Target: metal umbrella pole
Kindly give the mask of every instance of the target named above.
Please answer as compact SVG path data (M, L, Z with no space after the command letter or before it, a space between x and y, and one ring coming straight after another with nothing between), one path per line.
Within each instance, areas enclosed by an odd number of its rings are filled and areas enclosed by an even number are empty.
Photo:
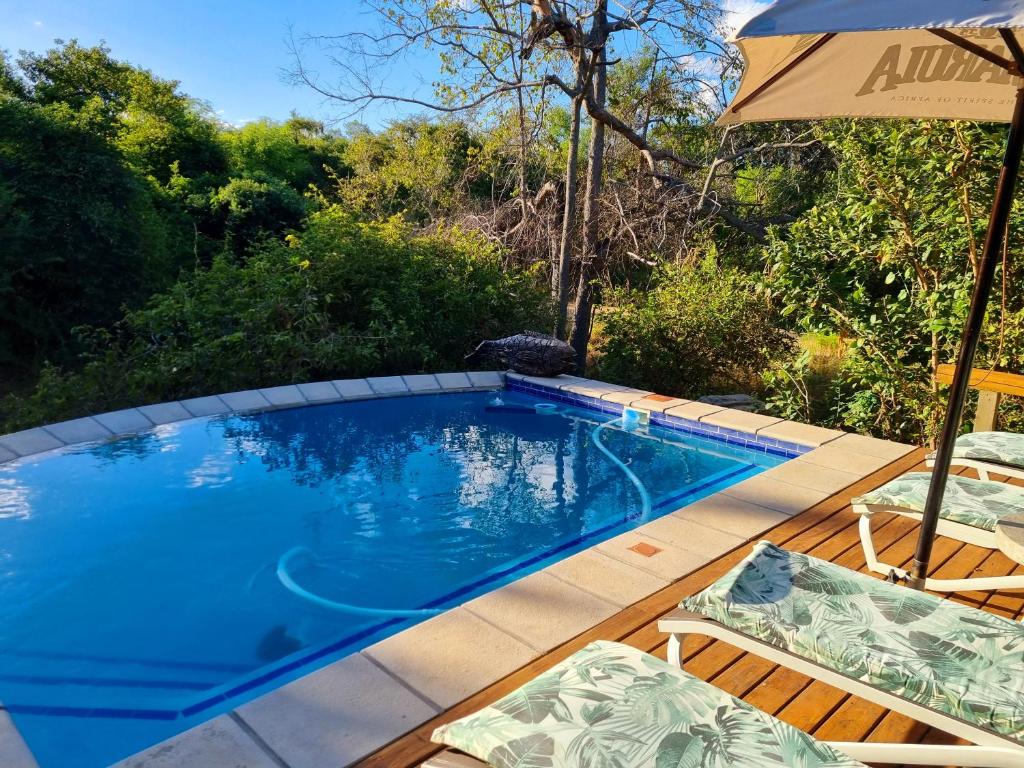
M1008 136L1002 165L990 214L989 223L975 286L963 334L950 390L945 419L939 440L927 497L923 512L920 534L908 582L913 588L924 589L954 446L969 385L970 376L1005 235L1024 147L1024 86L1017 91L1013 117Z

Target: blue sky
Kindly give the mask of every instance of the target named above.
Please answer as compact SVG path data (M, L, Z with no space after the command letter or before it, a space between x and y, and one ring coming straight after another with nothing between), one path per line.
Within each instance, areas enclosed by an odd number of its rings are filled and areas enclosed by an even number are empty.
M358 0L161 0L0 0L0 47L15 55L21 49L41 51L51 46L55 38L76 39L89 46L105 40L115 57L154 71L161 78L179 80L183 91L210 104L221 120L237 125L260 117L285 119L293 109L304 115L327 120L344 113L307 88L284 83L281 73L291 66L286 41L290 26L297 37L306 34L338 34L355 30L374 30L375 23ZM398 68L388 74L389 91L402 93L423 92L437 71L432 61L426 58L418 67ZM768 0L722 0L737 24L765 6ZM404 112L401 108L380 104L365 111L359 119L376 128Z
M223 121L237 124L263 116L285 120L291 110L322 119L340 113L308 89L282 82L281 71L290 65L286 42L290 24L297 36L306 33L339 33L373 25L357 0L304 0L295 3L278 0L179 0L159 2L155 0L0 0L0 47L13 54L22 49L41 51L52 46L53 39L77 38L83 44L95 44L105 39L115 57L149 69L162 78L180 80L183 92L210 103ZM431 73L396 72L392 83L399 88L415 89L424 75L429 83ZM376 126L396 115L395 109L383 105L363 115L362 120Z

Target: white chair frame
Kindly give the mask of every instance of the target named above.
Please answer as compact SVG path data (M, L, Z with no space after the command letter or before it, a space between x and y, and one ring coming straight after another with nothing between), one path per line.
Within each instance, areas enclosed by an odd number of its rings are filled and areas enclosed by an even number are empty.
M954 765L975 768L1021 768L1024 764L1024 746L999 734L978 727L970 723L923 706L840 673L700 615L678 609L659 619L659 631L669 634L668 661L682 670L682 644L684 636L692 634L717 639L873 703L900 713L971 742L970 746L890 743L827 742L833 747L862 762L936 766Z
M873 516L879 512L887 512L900 515L921 522L922 515L903 508L885 505L853 504L852 508L860 516L859 531L863 550L868 568L877 573L887 575L893 574L897 580L904 581L909 575L905 569L879 561L874 545L871 526ZM969 577L961 579L946 579L926 578L925 589L939 592L1017 590L1024 589L1024 574L992 577ZM939 519L936 530L938 534L966 543L993 550L999 549L994 532L988 531L948 520Z
M965 467L975 470L981 480L990 480L990 473L1019 479L1024 479L1024 469L1007 465L970 458L954 457L951 461L950 467ZM929 469L934 467L934 458L926 458L925 464Z

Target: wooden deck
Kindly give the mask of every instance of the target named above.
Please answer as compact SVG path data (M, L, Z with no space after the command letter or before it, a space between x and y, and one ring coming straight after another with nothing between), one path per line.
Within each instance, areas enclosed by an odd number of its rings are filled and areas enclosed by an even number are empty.
M824 740L932 743L955 743L953 737L739 650L722 642L689 636L685 648L686 670ZM414 768L441 748L429 741L434 727L478 710L571 654L594 639L619 640L665 659L665 637L657 631L656 620L676 606L681 599L709 585L750 551L746 544L630 607L461 703L357 764L361 768ZM866 570L857 530L857 517L848 506L850 497L871 489L906 471L923 470L923 451L916 451L759 537L793 550L807 553L858 570ZM1024 570L997 551L991 551L939 537L933 553L933 576L958 579L970 575L1004 575ZM917 524L903 517L877 515L875 542L882 561L907 565L916 544ZM949 598L1008 617L1018 618L1024 609L1024 593L971 593L950 594Z

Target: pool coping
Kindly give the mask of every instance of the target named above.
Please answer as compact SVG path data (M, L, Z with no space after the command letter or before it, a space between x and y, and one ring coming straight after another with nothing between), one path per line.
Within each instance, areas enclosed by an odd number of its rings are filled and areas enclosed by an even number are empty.
M399 396L505 388L618 416L626 405L650 411L652 422L664 428L790 458L786 462L466 602L274 690L117 763L116 768L165 768L221 764L228 755L248 756L244 765L254 768L339 768L352 764L476 692L624 608L869 475L915 447L574 376L547 378L489 371L339 380L258 389L126 409L0 436L0 464L77 444L111 440L187 419ZM37 765L0 703L0 765L33 768Z

